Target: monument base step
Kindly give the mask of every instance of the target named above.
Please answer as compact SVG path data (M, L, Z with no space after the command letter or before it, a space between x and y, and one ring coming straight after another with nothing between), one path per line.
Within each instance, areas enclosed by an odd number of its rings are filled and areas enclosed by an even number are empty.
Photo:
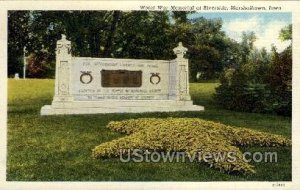
M204 111L204 107L202 106L192 104L192 101L173 101L169 100L163 101L162 100L156 101L123 101L122 102L118 101L93 102L85 102L83 101L62 103L54 101L52 105L46 105L42 107L41 111L41 115L59 115L80 114L87 114L110 113L129 113L152 112L164 112L187 111Z

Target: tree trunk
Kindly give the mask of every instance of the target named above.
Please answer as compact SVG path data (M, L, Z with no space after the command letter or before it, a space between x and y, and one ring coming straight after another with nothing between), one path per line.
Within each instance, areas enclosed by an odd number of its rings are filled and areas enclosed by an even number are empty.
M114 39L113 40L116 31L118 22L121 12L119 11L114 11L113 14L113 18L110 29L110 33L109 33L106 44L104 50L104 57L111 57L113 41Z

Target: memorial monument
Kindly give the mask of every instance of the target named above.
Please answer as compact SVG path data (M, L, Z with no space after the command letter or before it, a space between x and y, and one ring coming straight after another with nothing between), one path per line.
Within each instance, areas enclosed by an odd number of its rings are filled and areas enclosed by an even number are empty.
M177 57L175 60L153 60L131 59L98 58L82 57L72 57L71 48L71 42L67 40L65 35L62 35L62 39L57 41L56 54L55 95L51 105L46 105L41 108L41 115L76 114L116 113L129 112L135 113L142 112L162 112L185 111L201 111L205 109L202 106L194 105L189 94L189 78L188 61L184 56L187 50L181 43L173 50Z

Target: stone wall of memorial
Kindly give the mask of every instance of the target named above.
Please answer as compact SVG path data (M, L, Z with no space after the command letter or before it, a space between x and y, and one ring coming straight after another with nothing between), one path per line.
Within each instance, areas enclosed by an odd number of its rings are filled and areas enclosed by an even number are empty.
M189 95L188 66L188 60L183 57L187 50L181 43L173 50L177 57L175 60L154 60L132 59L97 58L81 57L72 57L71 46L71 42L67 40L65 35L62 35L62 39L57 41L56 54L55 95L51 105L46 105L41 108L41 115L74 114L114 113L120 113L129 112L133 113L140 112L193 111L203 111L204 107L193 104Z

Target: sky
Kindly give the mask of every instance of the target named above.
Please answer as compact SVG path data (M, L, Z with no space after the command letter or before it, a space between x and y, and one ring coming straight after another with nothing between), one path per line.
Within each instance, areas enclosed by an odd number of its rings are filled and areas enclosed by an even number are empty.
M290 43L289 41L282 42L279 38L279 33L282 28L292 23L292 18L291 13L240 13L242 12L236 13L223 13L217 12L219 13L194 13L189 15L188 18L191 19L201 17L209 19L220 18L224 21L223 22L222 30L226 32L227 35L238 42L240 42L241 38L242 32L251 32L251 31L255 32L257 39L254 44L256 48L260 49L265 47L269 52L273 43L279 52L283 51Z

